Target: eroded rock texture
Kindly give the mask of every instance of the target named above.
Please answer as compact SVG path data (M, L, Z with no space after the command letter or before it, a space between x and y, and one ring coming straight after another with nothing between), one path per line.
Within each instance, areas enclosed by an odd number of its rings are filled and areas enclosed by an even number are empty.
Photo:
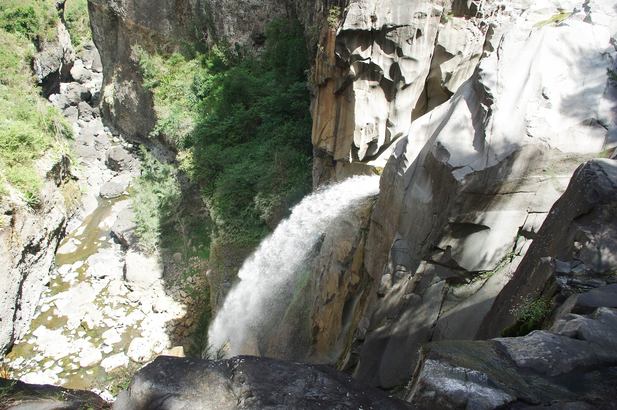
M561 196L578 164L615 146L614 89L607 77L607 68L612 68L617 17L614 7L598 1L526 2L442 1L393 2L351 1L338 31L329 31L318 56L315 70L318 87L312 143L316 146L315 183L381 166L383 158L389 158L382 175L380 196L372 214L364 255L364 266L374 284L349 351L338 364L371 384L391 389L404 384L411 378L421 344L433 340L477 338L497 295L510 280L555 201ZM503 304L503 310L513 309L512 301Z
M148 0L89 0L89 10L94 41L101 54L105 80L102 95L102 111L107 122L120 132L131 137L142 138L148 136L156 122L151 92L144 88L135 47L139 46L149 52L171 53L187 47L205 51L207 47L218 42L224 42L235 48L243 51L258 50L264 45L267 25L278 17L296 17L307 27L307 35L311 32L330 3L340 3L339 0L321 0L310 2L295 0L211 0L159 1L154 5Z
M316 409L404 409L411 408L405 402L389 397L385 393L356 382L350 377L327 367L284 362L271 359L243 356L223 361L216 361L174 358L162 356L138 372L127 391L120 395L114 405L115 410L198 409Z

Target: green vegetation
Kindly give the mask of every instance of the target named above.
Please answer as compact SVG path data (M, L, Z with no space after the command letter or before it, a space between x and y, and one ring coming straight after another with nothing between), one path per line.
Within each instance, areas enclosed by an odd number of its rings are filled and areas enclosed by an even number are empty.
M141 246L147 251L152 251L158 247L162 230L166 222L170 221L175 211L175 207L181 195L176 168L172 165L161 162L144 148L142 148L142 172L133 185L133 199L136 223Z
M64 17L67 28L70 34L73 46L77 48L87 42L91 40L91 31L89 23L88 4L87 0L67 0L65 4Z
M341 8L337 6L332 6L328 11L328 18L327 16L328 25L332 28L336 28L338 25L341 19L342 13Z
M166 57L135 48L145 85L153 93L158 121L153 135L171 142L179 149L180 167L200 189L213 221L211 229L215 241L211 248L252 248L269 232L269 226L292 204L301 198L310 188L310 135L309 96L305 77L308 61L301 28L297 22L275 21L268 29L265 53L261 57L244 56L223 46L215 47L206 55L176 53ZM156 224L151 216L139 218L140 231L160 234L160 230L152 229ZM150 202L135 198L140 207Z
M55 29L58 19L58 15L55 6L55 2L51 0L3 0L0 6L0 28L6 32L30 40L47 40L55 37Z
M503 331L501 336L508 337L524 336L535 330L541 329L544 323L552 311L552 304L550 299L546 297L539 297L534 299L528 298L524 300L521 304L512 310L512 312L517 319L516 323Z
M558 25L572 15L572 13L571 12L567 12L563 10L559 10L559 12L548 19L537 23L533 26L536 28L541 28L550 24L553 24Z
M36 206L39 202L39 191L43 181L36 169L35 163L45 153L49 151L58 156L68 150L64 141L72 136L71 128L58 111L41 98L30 68L30 62L35 49L31 41L46 37L54 26L54 10L51 2L31 0L26 2L8 1L0 5L0 185L0 200L8 195L7 182L19 191L29 205Z

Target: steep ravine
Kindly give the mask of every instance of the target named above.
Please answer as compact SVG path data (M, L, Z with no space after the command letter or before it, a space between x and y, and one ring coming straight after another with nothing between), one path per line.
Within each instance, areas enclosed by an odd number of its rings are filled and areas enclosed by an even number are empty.
M185 2L175 14L174 2L165 2L156 12L140 13L141 1L89 1L95 41L100 45L105 75L102 115L129 137L145 136L154 124L152 97L143 86L131 47L176 49L186 40L211 44L215 35L259 50L265 15L296 14L305 24L308 41L320 32L310 79L313 96L313 184L318 187L360 174L379 174L380 184L378 197L337 216L337 226L322 226L299 256L309 255L301 269L286 269L296 259L269 257L279 250L265 247L255 257L269 261L262 270L241 273L252 280L230 292L235 309L225 309L217 324L237 333L258 324L258 342L241 340L231 353L260 355L226 357L225 340L216 340L220 351L206 351L207 359L159 357L138 371L113 406L118 409L261 408L411 408L428 409L615 408L617 371L616 234L615 230L617 103L616 65L617 8L600 0L513 1L463 0L351 0L346 3L315 1L303 7L295 2L258 2L203 1ZM81 317L61 319L76 324L74 331L56 337L100 343L105 361L132 347L127 339L114 343L121 329L128 340L139 330L114 324L114 312L142 317L142 325L155 317L158 324L181 312L161 301L158 282L143 293L124 279L129 275L129 254L139 250L105 214L119 212L128 202L120 196L115 203L101 201L81 227L73 226L57 260L60 266L29 339L35 341L41 320L54 323L61 308L66 281L85 288L106 286L105 305L99 314L95 296L86 302L84 330ZM111 255L117 266L126 265L124 274L96 274L97 254ZM69 357L88 366L85 378L104 374L83 348ZM260 306L242 317L243 327L235 327L233 313L247 306ZM50 364L44 376L57 380L72 376ZM283 271L292 281L259 280L259 275L273 275ZM294 297L279 304L279 287ZM39 388L17 385L36 395ZM105 131L89 141L105 141ZM161 353L162 340L150 356ZM76 261L87 256L88 267ZM134 160L129 148L124 159ZM116 145L130 147L117 138Z

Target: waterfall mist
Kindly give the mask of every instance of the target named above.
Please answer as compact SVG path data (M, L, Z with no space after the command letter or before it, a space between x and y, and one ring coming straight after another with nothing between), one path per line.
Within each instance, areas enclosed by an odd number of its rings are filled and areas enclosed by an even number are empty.
M209 345L214 349L223 349L227 357L242 354L259 354L258 344L259 336L263 329L276 324L271 322L276 320L287 304L296 282L297 276L307 264L310 255L326 229L334 223L339 216L367 197L377 194L379 189L379 176L357 176L319 190L306 197L293 209L290 217L281 222L272 234L261 242L258 248L243 264L238 275L240 280L229 292L222 307L209 328L208 339Z

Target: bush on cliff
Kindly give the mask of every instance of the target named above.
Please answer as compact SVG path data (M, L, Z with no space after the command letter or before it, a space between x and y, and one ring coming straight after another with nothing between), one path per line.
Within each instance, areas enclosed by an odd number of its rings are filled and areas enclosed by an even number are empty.
M293 21L275 21L268 29L265 51L257 57L229 51L223 44L213 48L207 55L174 53L170 56L151 54L140 48L134 50L139 59L145 86L153 92L158 121L153 134L170 142L178 148L181 167L202 190L213 221L213 249L251 249L264 237L290 206L310 190L310 164L311 160L309 98L305 72L309 65L300 24Z
M36 161L48 152L57 155L68 150L65 140L73 135L70 127L57 109L53 108L41 97L30 67L31 61L35 48L32 41L49 35L50 28L54 26L54 10L48 1L31 1L19 2L11 0L0 4L0 192L0 200L10 194L6 182L15 187L29 205L36 206L39 201L39 191L43 180L36 168Z

